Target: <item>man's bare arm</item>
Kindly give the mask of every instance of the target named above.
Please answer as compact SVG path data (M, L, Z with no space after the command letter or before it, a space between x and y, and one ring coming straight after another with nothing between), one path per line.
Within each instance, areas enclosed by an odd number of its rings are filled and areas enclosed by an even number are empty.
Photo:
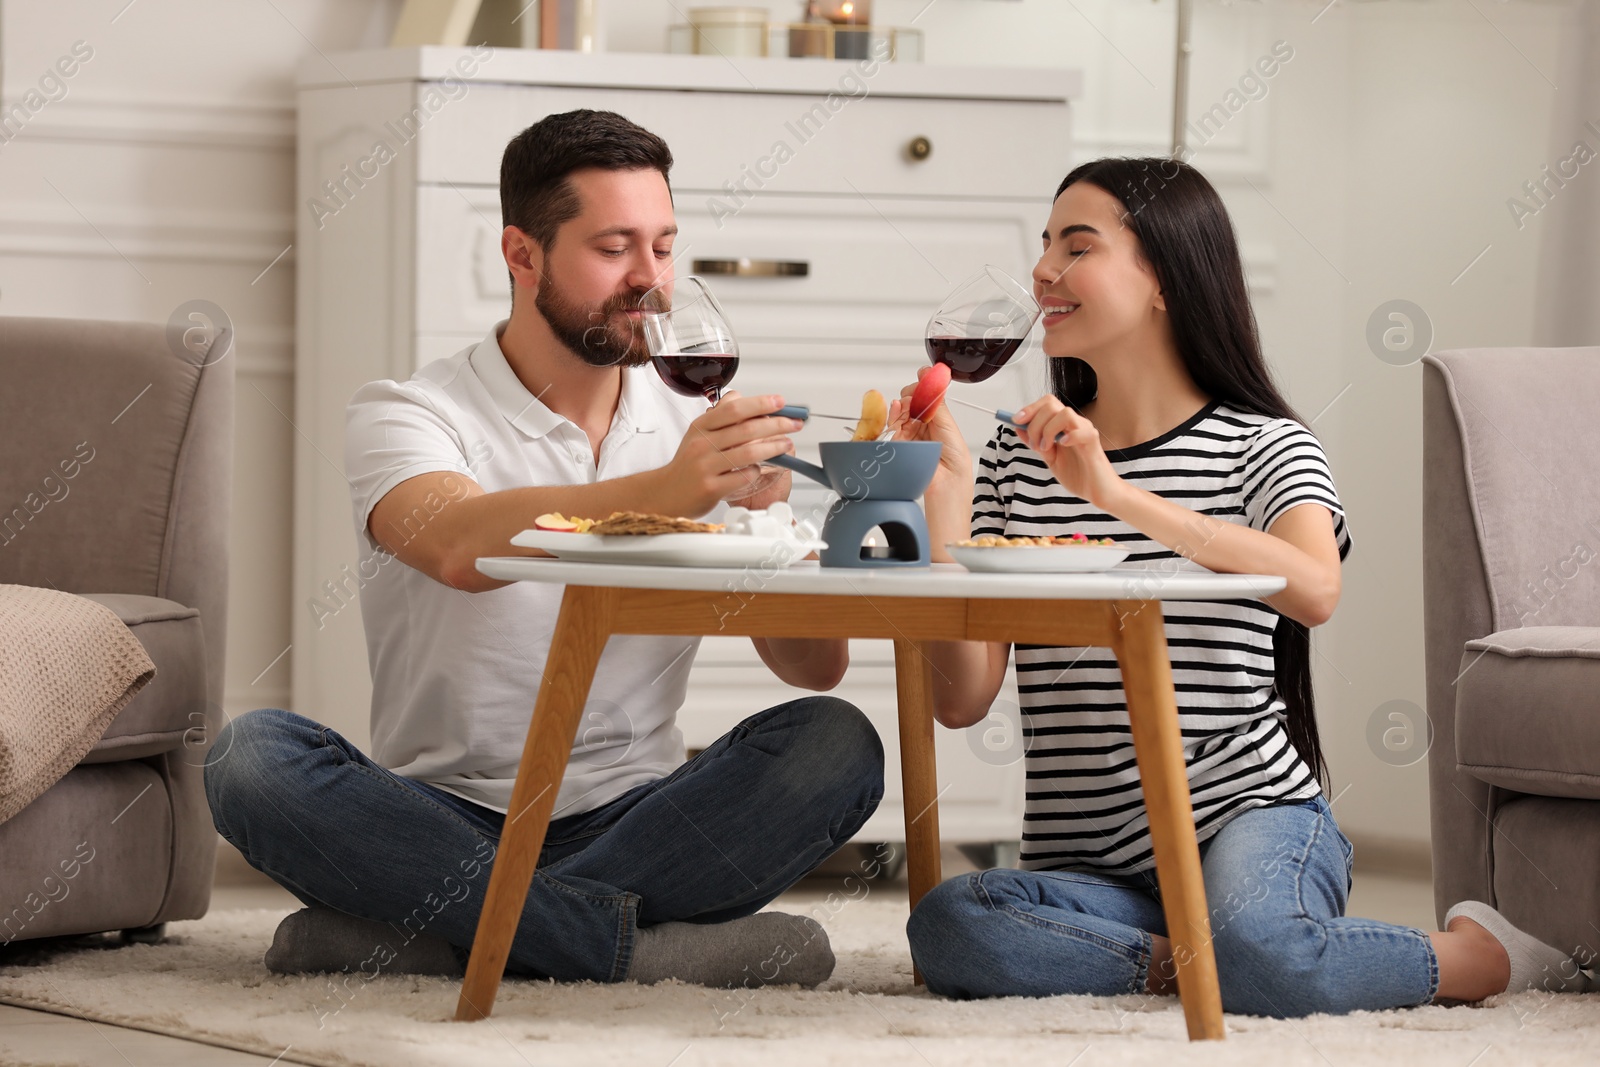
M752 641L761 659L780 680L795 687L822 692L835 688L842 680L849 664L848 640L844 638L801 638L753 637Z
M650 510L665 513L652 472L585 485L524 488L488 493L474 481L456 472L429 472L404 481L387 493L371 511L367 529L378 543L404 563L449 586L469 592L482 592L511 584L486 577L475 569L475 560L483 556L542 555L546 553L510 545L510 537L533 526L534 517L549 512L602 517L616 510Z
M473 593L508 585L478 573L474 562L481 556L543 554L509 545L510 537L533 526L536 516L549 512L600 518L622 509L689 517L703 515L724 498L746 495L761 462L794 449L786 434L800 428L799 421L771 416L783 403L778 396L740 397L733 394L692 422L672 461L657 470L589 484L531 487L489 493L467 476L449 471L424 473L398 484L374 506L367 525L372 538L399 559L444 584Z

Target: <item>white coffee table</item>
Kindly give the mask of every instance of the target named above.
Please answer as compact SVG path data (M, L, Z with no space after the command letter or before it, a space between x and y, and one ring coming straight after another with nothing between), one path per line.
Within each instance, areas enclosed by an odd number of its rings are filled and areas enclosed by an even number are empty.
M722 569L563 562L547 558L521 556L479 558L478 571L500 580L548 582L566 587L457 1009L457 1020L481 1020L491 1012L598 660L610 634L884 638L894 641L911 906L941 880L930 666L921 645L938 640L985 640L1113 649L1121 670L1180 995L1191 1040L1223 1038L1221 1003L1160 601L1262 598L1285 588L1283 577L1129 568L1091 574L975 574L951 563L924 569L829 569L807 561L788 567Z

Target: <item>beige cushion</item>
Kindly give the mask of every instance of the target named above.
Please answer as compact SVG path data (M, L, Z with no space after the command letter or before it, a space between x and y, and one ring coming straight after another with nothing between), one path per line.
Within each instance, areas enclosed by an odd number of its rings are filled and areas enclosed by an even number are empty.
M15 815L75 766L107 729L113 718L154 675L155 666L139 641L110 608L73 594L29 586L0 585L0 823Z
M1456 753L1460 768L1485 782L1522 793L1554 797L1600 799L1600 627L1550 626L1505 630L1465 643L1457 686Z

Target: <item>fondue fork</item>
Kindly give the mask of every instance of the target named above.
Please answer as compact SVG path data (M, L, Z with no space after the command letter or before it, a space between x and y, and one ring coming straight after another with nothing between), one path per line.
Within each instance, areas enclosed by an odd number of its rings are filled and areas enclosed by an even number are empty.
M812 417L819 417L855 423L860 419L860 415L846 416L813 412L807 405L786 405L772 414L777 417L785 417L805 421Z
M838 420L854 424L860 423L860 416L843 416L810 411L810 407L803 405L788 405L775 411L773 416L792 418L803 422L812 417L818 417ZM893 440L894 430L886 428L875 440L880 441Z
M1026 424L1016 423L1014 416L1014 412L1003 409L989 409L981 405L951 396L947 393L945 397L947 401L959 404L972 409L984 412L999 421L1019 430L1026 430ZM1056 435L1055 441L1059 442L1066 434L1063 432ZM1074 410L1078 410L1075 405L1070 405Z

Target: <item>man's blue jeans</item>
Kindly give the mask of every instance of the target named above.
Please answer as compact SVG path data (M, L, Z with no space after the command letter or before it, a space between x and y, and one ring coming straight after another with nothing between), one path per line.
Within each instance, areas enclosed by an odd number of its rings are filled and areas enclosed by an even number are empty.
M1324 797L1277 804L1240 813L1202 845L1202 865L1223 1003L1229 1012L1284 1017L1413 1006L1431 1001L1437 991L1438 965L1429 938L1422 930L1343 916L1351 879L1352 848L1334 821ZM913 957L932 992L954 997L1140 994L1145 990L1152 956L1151 934L1167 935L1154 870L1123 877L1076 869L1056 871L988 870L945 881L920 901L907 926Z
M514 975L608 982L626 979L638 927L670 921L713 923L756 913L854 835L878 806L883 790L883 748L873 726L854 706L837 698L811 695L753 715L667 777L635 788L600 808L552 821L511 949L507 972ZM471 945L505 815L380 767L334 731L289 711L267 708L240 716L220 732L204 777L215 826L251 863L307 903L394 925L408 939L426 931L456 946L459 959Z

